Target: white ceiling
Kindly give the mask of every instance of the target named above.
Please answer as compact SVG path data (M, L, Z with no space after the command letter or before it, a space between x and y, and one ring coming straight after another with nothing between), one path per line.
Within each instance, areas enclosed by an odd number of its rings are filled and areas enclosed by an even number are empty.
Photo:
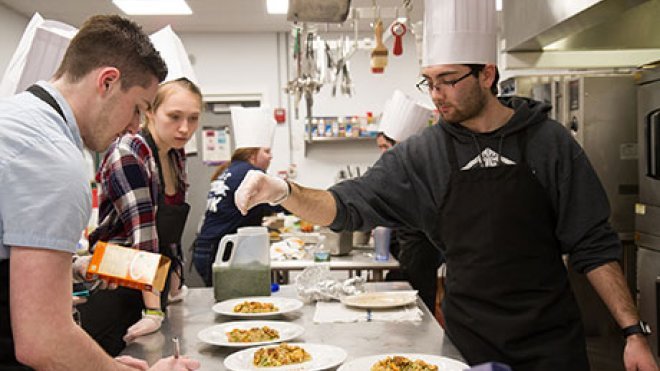
M169 24L178 32L261 32L284 31L290 30L291 23L286 21L286 15L270 15L266 13L266 0L187 0L194 14L190 16L129 16L143 27L146 33L151 33ZM58 20L79 28L85 19L94 14L124 14L109 0L0 0L1 4L29 18L37 11L46 19ZM386 25L391 22L396 8L400 8L400 15L404 16L403 0L376 0L376 4L382 9L381 15ZM371 13L374 0L351 0L351 8L360 8L359 14ZM410 0L413 8L411 15L413 21L421 20L423 12L423 0ZM339 30L345 31L350 29L349 22L345 22L344 26L334 24L328 26L328 31ZM365 18L359 21L360 30L369 30L369 20ZM321 30L325 30L325 26L321 26Z

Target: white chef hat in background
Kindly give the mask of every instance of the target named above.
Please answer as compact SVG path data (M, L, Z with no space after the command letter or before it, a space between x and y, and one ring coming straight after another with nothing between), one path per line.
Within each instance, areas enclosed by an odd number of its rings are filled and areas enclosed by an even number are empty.
M422 56L422 67L445 64L497 64L497 30L495 0L425 0L424 26Z
M35 13L28 24L0 82L0 97L10 96L24 90L37 81L50 79L58 68L71 40L79 29L61 22L43 19L39 13Z
M158 50L168 69L168 73L164 81L169 81L184 77L196 84L198 84L197 78L191 65L189 57L183 44L179 37L172 29L169 25L150 35L150 39L156 50Z
M236 149L242 148L259 147L272 147L276 123L274 118L272 109L267 107L255 107L251 108L237 107L231 107L232 131L234 134Z
M392 96L386 103L380 122L379 130L383 132L388 137L400 142L419 132L428 125L429 119L433 113L431 109L424 106L415 101L399 90L395 90Z

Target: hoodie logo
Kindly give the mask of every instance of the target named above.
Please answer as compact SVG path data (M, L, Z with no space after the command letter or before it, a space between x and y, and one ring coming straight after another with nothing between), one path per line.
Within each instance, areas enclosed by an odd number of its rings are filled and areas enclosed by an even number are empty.
M509 165L514 165L515 162L503 156L502 155L500 159L498 153L488 147L486 147L479 156L478 155L461 168L461 170L467 170L480 167L494 167L498 166L498 159L502 164ZM482 165L482 158L484 162Z

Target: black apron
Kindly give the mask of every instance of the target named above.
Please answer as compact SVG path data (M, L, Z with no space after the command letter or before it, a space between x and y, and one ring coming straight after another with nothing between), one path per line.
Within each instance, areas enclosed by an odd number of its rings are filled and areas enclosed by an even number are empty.
M161 295L161 306L163 310L166 308L167 304L171 278L172 274L180 274L183 283L183 256L181 246L181 241L190 207L188 203L184 203L180 205L169 205L165 203L165 197L164 193L165 185L162 173L162 165L158 153L158 149L150 133L144 133L144 136L152 152L157 166L160 183L156 216L156 225L159 242L159 252L163 255L171 259L170 271L165 286Z
M445 255L447 262L446 295L443 304L447 334L470 365L493 361L499 361L512 366L513 370L589 370L585 341L579 311L568 281L567 272L561 256L560 244L554 233L557 220L546 192L526 163L526 136L524 132L517 137L522 160L517 165L460 170L451 136L445 131L448 157L452 170L448 191L441 214L441 233L446 249Z
M9 289L9 272L10 264L9 259L0 262L0 369L5 370L31 370L29 367L22 365L16 360L10 318ZM53 108L66 122L66 118L61 108L53 97L44 89L38 85L32 85L27 90Z

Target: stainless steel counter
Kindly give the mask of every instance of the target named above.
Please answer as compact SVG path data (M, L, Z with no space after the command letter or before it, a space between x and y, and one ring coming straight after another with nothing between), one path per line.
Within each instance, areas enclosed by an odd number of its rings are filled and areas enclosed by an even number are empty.
M449 341L444 339L444 331L419 299L418 304L424 314L421 322L376 322L315 324L312 320L316 305L306 305L299 311L272 318L276 320L290 321L303 326L306 331L297 341L301 342L331 344L342 347L348 354L347 361L364 356L386 353L418 353L440 355L462 360L460 354ZM193 288L183 302L171 305L168 309L168 316L159 332L140 338L121 353L147 360L150 365L160 358L172 354L171 337L176 336L180 338L181 353L200 361L202 365L201 370L226 370L223 363L225 357L238 349L210 345L197 339L197 333L207 327L236 319L214 313L210 307L215 303L212 288ZM368 291L386 291L411 289L407 282L380 282L367 284ZM285 285L273 296L296 297L295 288L291 285Z
M374 258L373 249L353 249L349 254L342 256L332 256L329 262L322 264L328 264L330 270L340 270L348 272L348 277L352 277L356 275L361 275L363 270L367 272L367 279L374 281L382 281L384 277L384 272L390 270L399 268L399 263L391 254L387 261L376 261ZM281 283L289 283L289 279L290 271L300 271L312 265L317 264L310 258L298 260L286 260L280 261L272 260L270 264L275 278Z

